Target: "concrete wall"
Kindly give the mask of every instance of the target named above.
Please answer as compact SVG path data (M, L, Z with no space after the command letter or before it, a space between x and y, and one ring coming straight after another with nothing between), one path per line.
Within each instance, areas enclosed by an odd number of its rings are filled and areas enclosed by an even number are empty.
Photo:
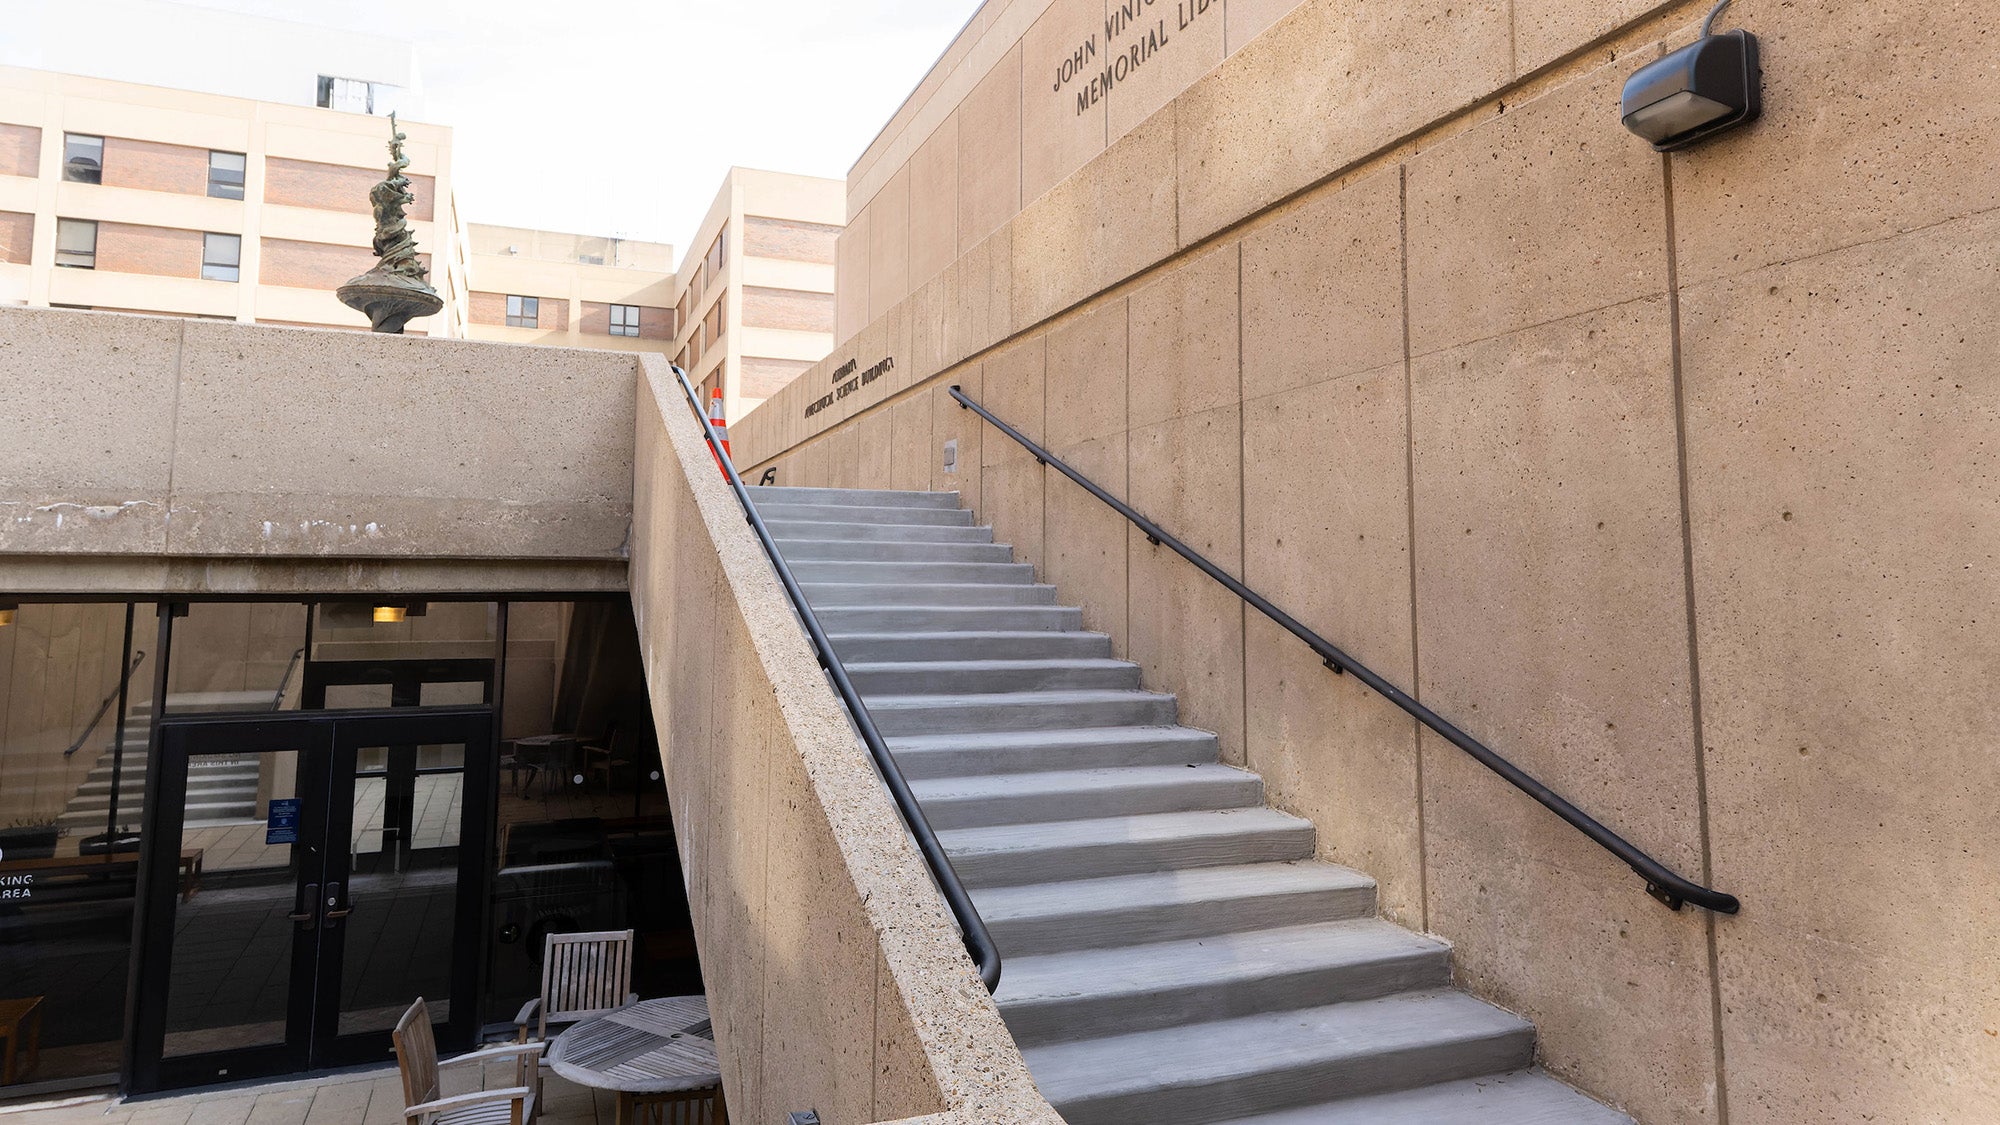
M123 661L125 607L122 603L72 604L21 606L14 624L0 629L0 775L0 826L54 822L115 735L117 715L107 712L78 752L65 759L63 752L86 732L107 694L116 689Z
M968 1124L1060 1121L1041 1099L968 958L932 883L731 494L725 489L666 363L648 356L640 386L632 593L709 1000L734 1119L758 1122L814 1107L832 1125L917 1117Z
M1391 918L1451 938L1464 982L1538 1022L1549 1067L1652 1124L2000 1120L2000 772L1993 768L2000 522L1991 485L2000 408L1992 263L2000 249L2000 115L1985 98L2000 9L1932 3L1894 13L1852 0L1814 6L1740 0L1723 19L1765 43L1766 117L1750 129L1663 159L1619 127L1618 88L1638 64L1692 38L1705 4L1308 0L897 302L731 433L742 462L787 484L956 489L1163 689L1180 692L1185 721L1219 731L1228 757L1263 773L1278 804L1315 820L1325 856L1372 872ZM945 397L952 382L1673 867L1743 897L1740 917L1662 910L1617 863L1459 753L1353 685ZM842 394L833 370L849 360L891 370ZM958 441L958 473L940 469L947 440Z
M548 591L619 588L630 519L634 366L631 355L51 310L0 309L0 416L9 419L11 439L0 445L0 592L141 592L164 589L226 592L394 589Z

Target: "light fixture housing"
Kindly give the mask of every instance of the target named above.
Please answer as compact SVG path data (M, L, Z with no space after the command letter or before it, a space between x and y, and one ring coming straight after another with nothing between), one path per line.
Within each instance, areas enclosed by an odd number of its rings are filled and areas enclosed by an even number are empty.
M407 614L406 606L399 605L378 605L373 608L373 615L372 619L374 623L401 623L405 621Z
M1624 85L1621 101L1622 120L1627 129L1650 142L1657 151L1666 152L1684 148L1726 130L1756 119L1761 113L1761 71L1757 40L1749 32L1738 30L1709 35L1704 24L1704 35L1695 43L1671 53L1634 73Z
M0 627L5 627L14 624L17 608L15 604L0 604Z

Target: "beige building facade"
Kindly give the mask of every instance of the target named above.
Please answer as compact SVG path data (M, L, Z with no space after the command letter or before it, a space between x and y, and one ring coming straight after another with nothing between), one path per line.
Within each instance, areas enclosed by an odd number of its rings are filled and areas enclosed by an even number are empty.
M840 181L738 167L730 170L689 246L675 278L677 325L673 358L705 391L721 386L728 419L741 418L827 354L835 340L835 249L846 217Z
M674 253L668 244L471 223L468 230L470 288L465 335L473 339L631 350L669 351L676 336Z
M854 168L840 256L840 345L732 432L741 464L782 484L954 489L1183 710L1318 830L1322 856L1374 874L1388 917L1452 940L1459 980L1536 1022L1546 1066L1648 1123L1970 1122L2000 1115L1994 724L1983 686L1993 614L1993 283L2000 167L1982 45L2000 31L1989 9L1737 1L1719 21L1766 43L1763 120L1691 150L1661 157L1619 125L1620 85L1641 64L1692 40L1709 4L992 1L986 4ZM1662 910L1615 860L1299 644L948 397L954 385L1671 866L1741 897L1740 916Z
M209 317L249 322L365 328L365 316L339 303L332 290L372 266L373 221L367 194L387 166L387 121L365 115L0 66L0 302ZM411 321L409 332L459 336L468 314L465 248L451 189L451 131L444 127L405 121L412 193L410 225L446 308L436 315Z

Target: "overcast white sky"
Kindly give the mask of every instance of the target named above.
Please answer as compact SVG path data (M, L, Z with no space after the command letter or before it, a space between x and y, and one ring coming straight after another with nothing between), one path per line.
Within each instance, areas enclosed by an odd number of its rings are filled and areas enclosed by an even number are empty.
M745 165L845 179L846 171L978 6L976 0L237 0L191 0L200 5L415 40L424 89L424 119L455 128L455 189L466 220L667 241L684 251L729 165Z

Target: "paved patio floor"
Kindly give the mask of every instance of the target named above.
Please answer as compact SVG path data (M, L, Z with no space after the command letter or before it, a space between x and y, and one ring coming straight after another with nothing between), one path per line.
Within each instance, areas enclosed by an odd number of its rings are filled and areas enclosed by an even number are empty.
M53 1099L70 1103L31 1108L0 1103L0 1125L397 1125L404 1120L399 1073L392 1068L261 1086L201 1092L123 1104L111 1096ZM615 1094L583 1088L549 1073L544 1080L544 1102L536 1125L612 1125L615 1118ZM482 1076L468 1071L444 1073L447 1095L473 1090ZM484 1088L501 1088L511 1084L511 1063L488 1066Z

